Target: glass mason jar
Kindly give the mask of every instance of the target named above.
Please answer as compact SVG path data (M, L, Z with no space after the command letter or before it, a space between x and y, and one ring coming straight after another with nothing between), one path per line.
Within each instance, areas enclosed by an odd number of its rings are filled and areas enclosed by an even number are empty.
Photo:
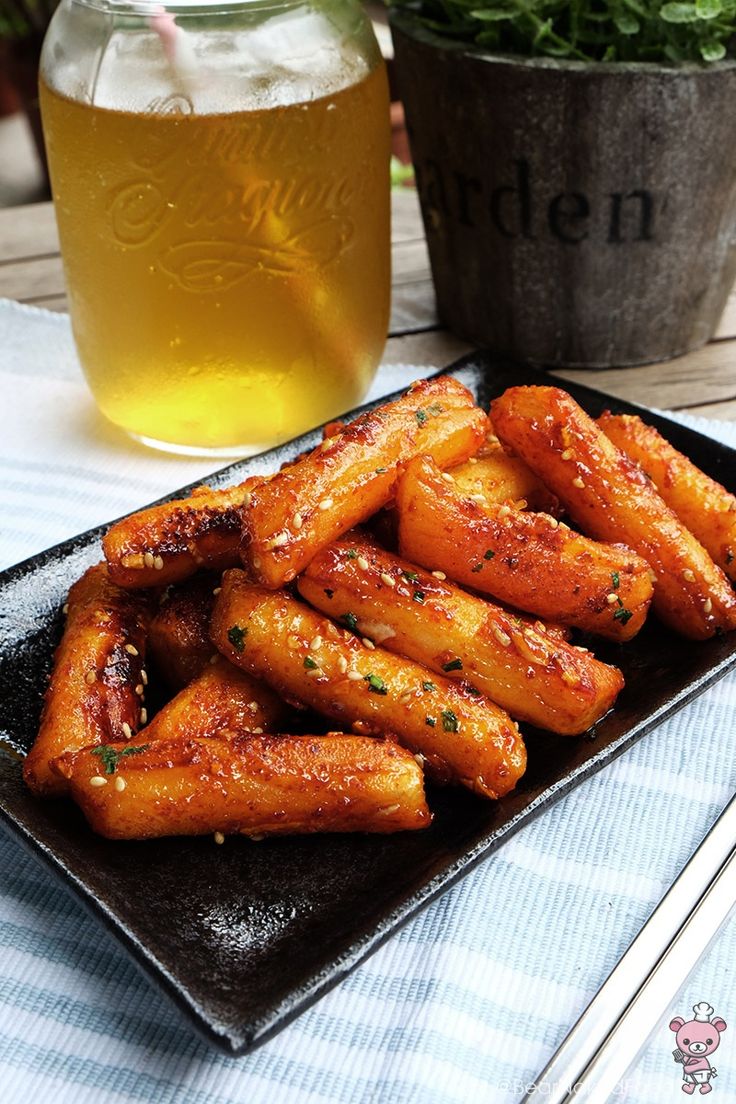
M41 106L74 335L86 378L102 413L136 439L174 451L248 454L278 443L353 406L363 397L375 373L386 337L390 294L389 170L390 130L386 72L369 21L357 0L184 0L169 6L117 0L62 0L47 34L41 61Z

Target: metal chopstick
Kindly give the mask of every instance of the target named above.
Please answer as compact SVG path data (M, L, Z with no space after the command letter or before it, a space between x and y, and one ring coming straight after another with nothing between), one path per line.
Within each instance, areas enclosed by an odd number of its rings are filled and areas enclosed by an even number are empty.
M571 1101L597 1104L612 1099L627 1069L631 1067L654 1027L723 924L736 903L736 797L733 797L555 1054L524 1095L523 1101L542 1101L546 1104L566 1104Z

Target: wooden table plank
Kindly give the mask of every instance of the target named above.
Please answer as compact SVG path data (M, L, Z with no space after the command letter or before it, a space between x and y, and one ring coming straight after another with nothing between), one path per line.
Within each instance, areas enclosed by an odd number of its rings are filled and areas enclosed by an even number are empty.
M0 296L17 299L24 302L32 302L42 297L66 295L60 255L56 255L33 257L0 265Z
M695 409L707 405L723 405L725 418L728 404L736 400L736 340L713 342L694 352L667 362L621 369L581 370L558 370L559 377L587 385L643 405L672 409Z
M715 334L715 339L732 338L736 337L736 288L733 289L727 302Z
M59 252L58 236L53 205L48 202L36 204L0 209L0 265L13 261L34 256L54 254Z

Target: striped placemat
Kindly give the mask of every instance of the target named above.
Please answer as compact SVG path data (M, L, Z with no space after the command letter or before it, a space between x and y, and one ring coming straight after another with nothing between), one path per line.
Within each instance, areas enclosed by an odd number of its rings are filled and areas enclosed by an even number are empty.
M2 1104L146 1101L150 1104L405 1104L510 1104L519 1098L603 980L732 794L735 782L736 678L726 678L597 776L589 779L400 932L342 984L252 1056L229 1060L198 1041L168 1003L142 978L114 942L34 860L0 834L0 1096ZM97 418L80 377L66 317L0 302L0 385L4 415L0 446L1 567L206 474L212 462L162 457L135 448ZM648 1041L615 1099L659 1104L679 1099L682 1069L671 1058L675 1043L667 1022L705 999L730 1025L712 1062L719 1068L714 1100L736 1101L736 983L736 923L727 927ZM387 393L422 372L407 366L381 372L373 394ZM736 426L686 419L697 428L736 446Z

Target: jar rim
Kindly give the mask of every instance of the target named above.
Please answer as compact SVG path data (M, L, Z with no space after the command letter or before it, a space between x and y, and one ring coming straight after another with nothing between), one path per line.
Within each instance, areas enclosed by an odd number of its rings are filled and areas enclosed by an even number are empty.
M175 0L160 2L160 0L72 0L72 3L97 10L114 16L149 17L166 13L176 16L194 16L198 14L228 14L250 10L268 10L285 9L301 5L305 0Z

